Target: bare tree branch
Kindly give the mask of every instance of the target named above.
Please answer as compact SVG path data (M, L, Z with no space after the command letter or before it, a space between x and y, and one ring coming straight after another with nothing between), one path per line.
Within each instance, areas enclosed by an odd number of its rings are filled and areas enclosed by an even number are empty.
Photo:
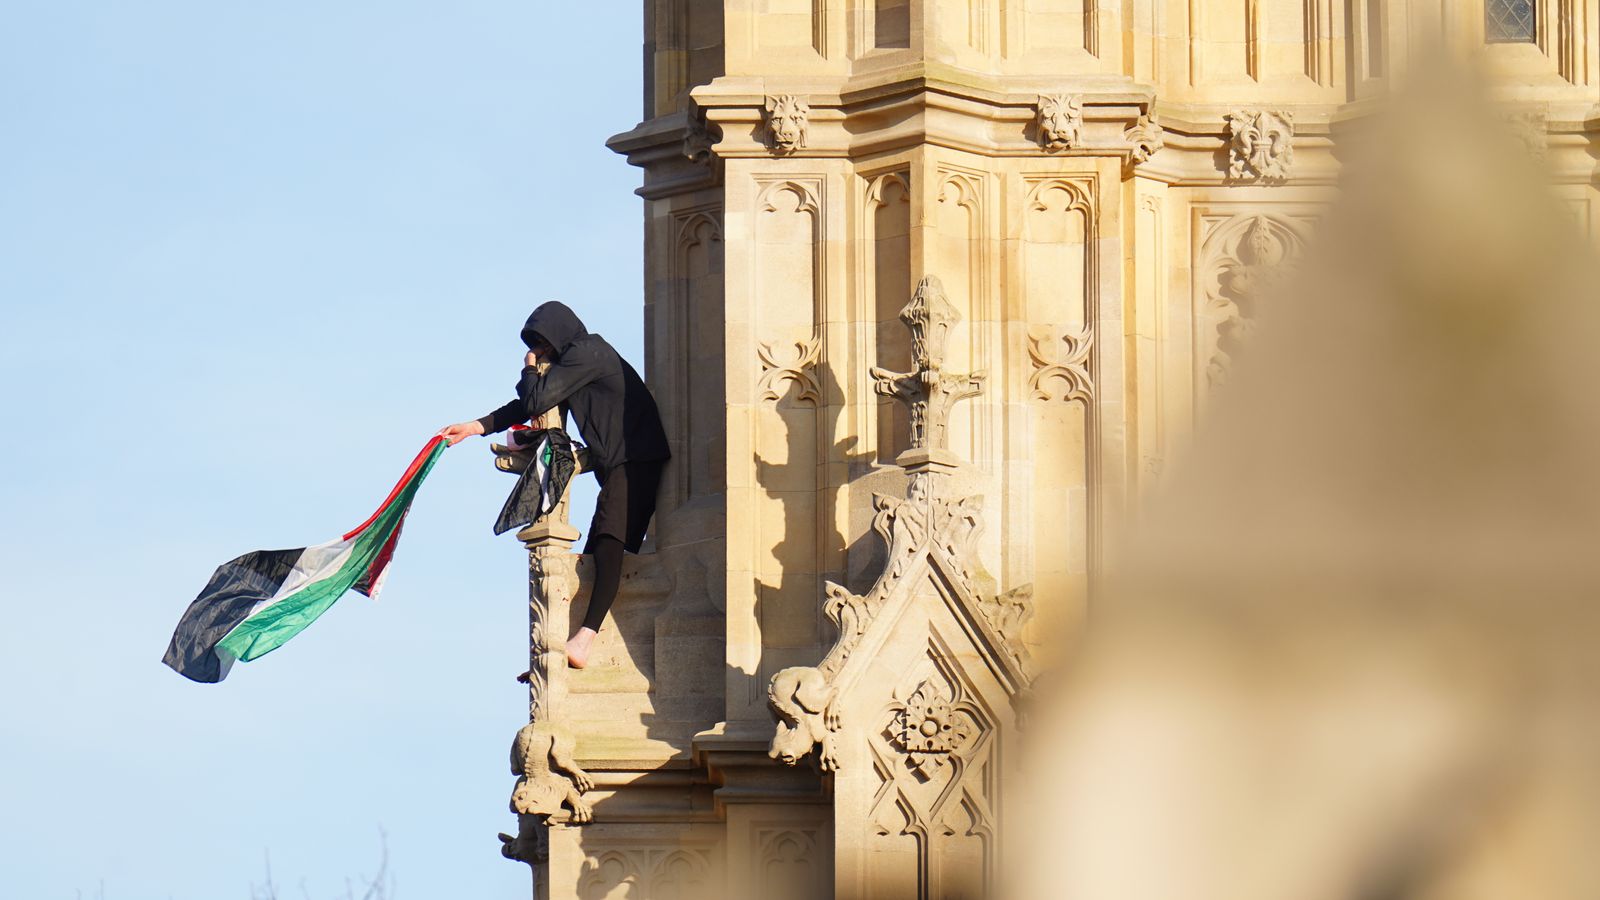
M360 876L362 894L358 897L356 884L347 876L344 880L344 891L332 900L394 900L394 876L391 872L386 830L379 825L380 855L377 870L371 878ZM265 884L250 883L250 900L279 900L278 887L273 878L269 852L264 851L264 866ZM304 877L298 880L298 892L303 900L314 900ZM104 900L104 886L102 882L98 900ZM80 889L75 900L84 900Z

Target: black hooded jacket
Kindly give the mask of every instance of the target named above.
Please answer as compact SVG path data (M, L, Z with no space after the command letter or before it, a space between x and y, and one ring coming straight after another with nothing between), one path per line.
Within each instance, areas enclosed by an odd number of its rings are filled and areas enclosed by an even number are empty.
M519 397L478 420L489 434L538 417L557 405L572 414L584 443L589 447L591 463L601 469L600 475L625 462L661 461L671 457L658 409L650 392L634 368L601 336L589 333L574 312L563 303L552 301L540 305L528 319L520 335L531 350L535 335L541 336L556 350L556 358L542 377L532 365L524 368L516 390Z

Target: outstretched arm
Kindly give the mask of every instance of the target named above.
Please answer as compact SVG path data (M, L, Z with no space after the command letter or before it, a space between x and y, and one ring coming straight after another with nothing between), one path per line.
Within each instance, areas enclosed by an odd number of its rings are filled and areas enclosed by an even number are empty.
M512 426L526 421L523 402L519 399L509 402L479 419L453 424L438 432L452 445L468 437L502 431Z
M530 417L523 397L519 396L484 416L474 420L450 425L438 432L452 445L468 437L503 431L512 426L528 421ZM551 369L551 365L533 353L526 354L523 374L518 386L519 395L524 395L523 385L527 383L531 373L536 376Z

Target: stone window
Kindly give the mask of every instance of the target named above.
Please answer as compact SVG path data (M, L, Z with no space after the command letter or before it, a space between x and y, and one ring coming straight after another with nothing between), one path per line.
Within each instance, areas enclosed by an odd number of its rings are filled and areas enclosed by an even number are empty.
M1486 41L1494 43L1534 42L1536 38L1535 11L1535 0L1485 0L1485 23Z

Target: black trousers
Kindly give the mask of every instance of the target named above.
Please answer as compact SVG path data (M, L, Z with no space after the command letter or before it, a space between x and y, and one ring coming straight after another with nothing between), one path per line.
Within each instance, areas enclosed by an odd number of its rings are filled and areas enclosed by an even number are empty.
M595 557L595 578L584 620L584 626L596 631L600 629L619 589L623 552L638 553L656 507L656 497L664 461L625 463L607 472L596 471L601 481L601 489L584 550Z
M601 487L583 553L593 553L596 539L602 536L610 536L621 542L629 553L638 553L656 508L657 494L665 461L634 462L630 461L608 470L595 470Z

